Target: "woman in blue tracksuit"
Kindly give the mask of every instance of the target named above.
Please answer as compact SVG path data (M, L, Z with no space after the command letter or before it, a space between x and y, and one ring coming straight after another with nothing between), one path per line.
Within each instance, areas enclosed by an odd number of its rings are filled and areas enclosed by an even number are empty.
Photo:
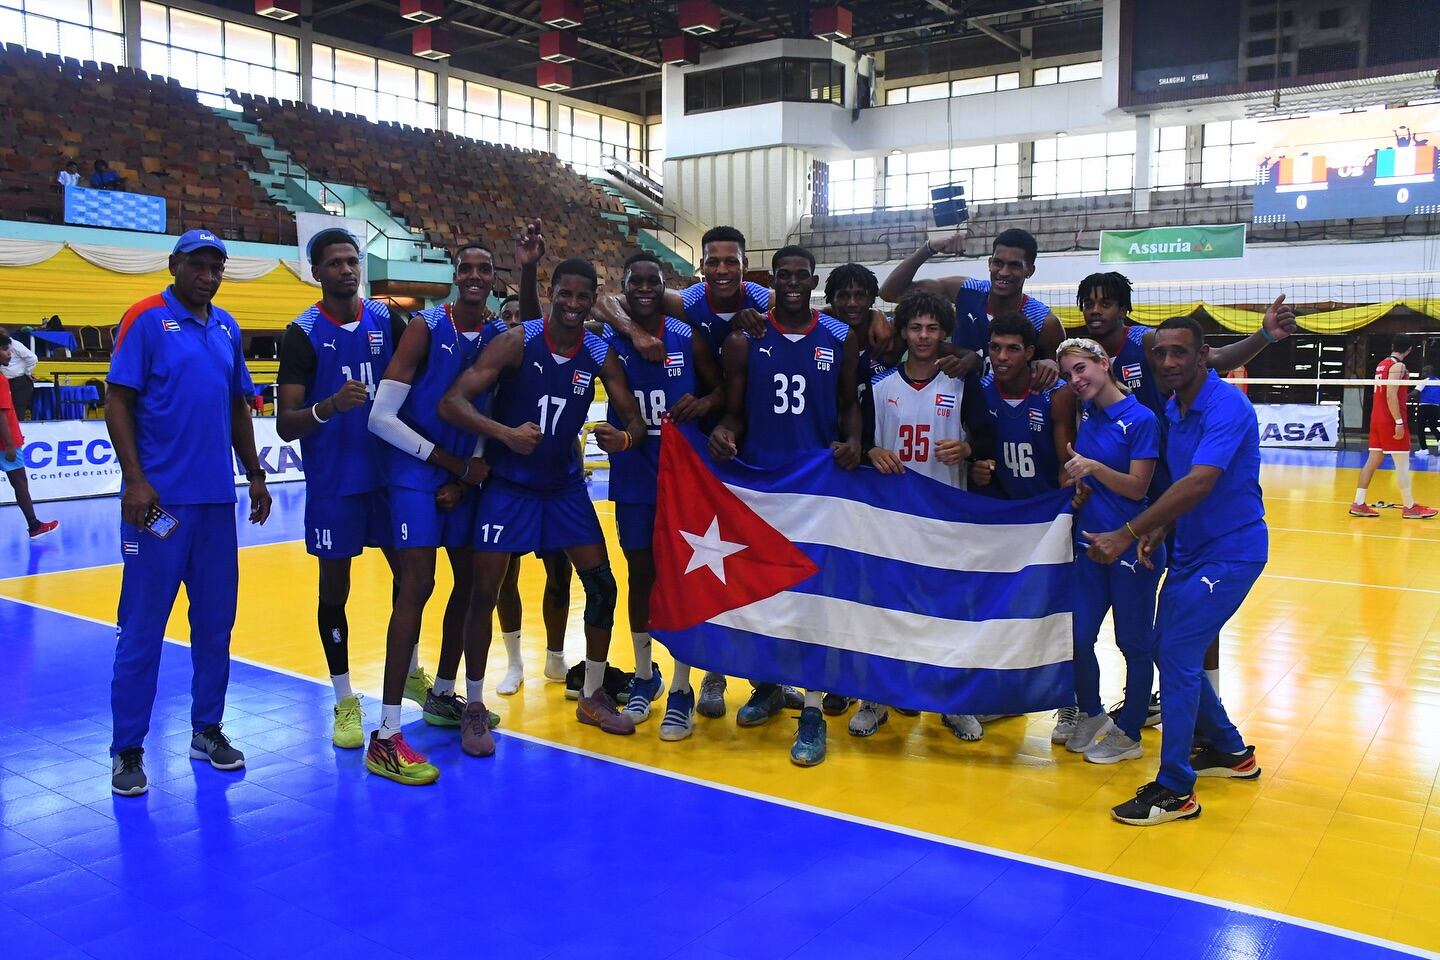
M1088 486L1090 494L1076 516L1075 607L1073 618L1075 682L1080 719L1065 747L1095 763L1113 763L1142 756L1140 737L1154 674L1155 607L1158 584L1166 559L1159 552L1147 561L1138 560L1134 545L1113 565L1101 565L1087 558L1084 533L1119 529L1147 508L1147 494L1161 449L1158 419L1112 376L1111 359L1096 341L1081 338L1065 340L1057 353L1063 376L1082 404L1082 414L1071 456L1064 466L1067 482ZM1126 702L1113 722L1101 705L1099 668L1095 647L1103 618L1113 608L1116 642L1127 663Z

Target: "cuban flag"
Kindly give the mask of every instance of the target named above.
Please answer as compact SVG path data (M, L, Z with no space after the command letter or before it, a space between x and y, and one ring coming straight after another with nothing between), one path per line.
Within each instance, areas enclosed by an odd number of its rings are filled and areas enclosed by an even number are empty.
M165 331L170 332L179 332L181 328L179 322L172 318L166 318L162 320L162 326Z
M1122 380L1127 381L1141 380L1142 376L1142 364L1138 363L1125 364L1121 366L1120 372Z
M943 393L937 393L935 396L935 407L939 409L954 410L956 403L956 396Z
M572 384L582 389L587 389L590 387L593 377L591 373L587 371L575 370L572 379Z
M1032 430L1043 431L1045 422L1045 417L1043 411L1035 408L1030 408L1028 412L1028 419L1031 426Z
M820 347L816 346L814 350L814 358L817 363L833 363L834 359L834 353L832 348L826 347Z
M654 551L657 576L650 603L652 634L685 663L731 675L836 692L912 709L964 713L1021 713L1052 709L1073 702L1071 517L1068 492L1026 501L998 501L946 487L912 472L890 477L869 469L841 470L828 450L802 456L782 469L761 470L737 461L714 462L694 429L666 424L661 449Z
M684 366L684 352L668 352L664 364L665 368L679 368Z

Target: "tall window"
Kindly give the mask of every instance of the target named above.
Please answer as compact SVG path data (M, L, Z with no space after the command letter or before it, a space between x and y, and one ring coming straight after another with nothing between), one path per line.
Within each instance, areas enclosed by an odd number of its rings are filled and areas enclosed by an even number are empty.
M558 111L559 157L582 174L594 174L603 170L603 157L611 156L633 163L644 162L643 135L640 124L567 106L559 106Z
M1094 195L1132 190L1136 133L1131 130L1105 134L1094 134L1037 140L1034 144L1032 196L1038 198Z
M126 61L122 24L121 0L0 0L0 40L19 43L27 48L84 61L106 62L121 65Z
M874 210L876 162L874 158L859 158L854 160L833 161L828 164L828 209L831 214L869 212Z
M1032 85L1037 86L1099 78L1102 74L1102 61L1091 61L1058 67L1041 68L1034 71Z
M1187 128L1183 125L1155 128L1151 129L1151 189L1167 189L1182 188L1187 184L1185 158Z
M1257 121L1248 119L1204 123L1201 160L1201 180L1203 186L1214 186L1255 183L1257 164L1255 149Z
M357 114L375 121L391 121L424 128L436 128L438 120L436 74L396 62L381 60L350 51L314 43L312 61L312 103L318 107Z
M959 97L1019 88L1019 72L1008 72L1000 74L952 80L947 83L943 81L910 86L887 88L885 95L885 105L891 105L954 97Z
M451 132L480 140L548 152L550 148L549 121L549 101L451 77L448 82L448 125Z
M294 38L146 1L141 6L141 69L169 77L196 91L201 102L214 106L224 106L226 89L285 99L299 99L298 41Z
M646 143L646 158L645 162L655 180L662 181L665 156L664 126L661 121L647 124Z
M1002 143L920 152L885 158L885 206L890 209L928 207L931 203L931 189L952 184L964 184L966 201L987 202L1016 199L1019 186L1019 144Z

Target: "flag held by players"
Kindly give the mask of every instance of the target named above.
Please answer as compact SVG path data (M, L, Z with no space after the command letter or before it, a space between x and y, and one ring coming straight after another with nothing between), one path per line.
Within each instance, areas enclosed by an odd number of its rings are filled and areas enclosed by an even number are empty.
M1019 502L1003 502L958 491L912 472L894 478L866 469L845 472L822 450L775 471L711 460L698 433L666 424L662 446L654 545L657 578L650 605L652 633L678 658L695 666L758 681L788 683L914 709L966 713L1018 713L1051 709L1073 702L1071 567L1073 552L1068 493Z

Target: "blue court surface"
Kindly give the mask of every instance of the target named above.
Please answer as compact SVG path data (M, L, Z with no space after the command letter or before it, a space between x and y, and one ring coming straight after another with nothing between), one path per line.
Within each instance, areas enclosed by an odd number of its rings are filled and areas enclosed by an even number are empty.
M407 710L407 736L445 771L434 788L407 788L367 775L353 754L331 747L329 686L239 661L232 671L225 728L249 756L245 770L226 774L189 759L188 648L167 643L146 760L152 790L141 798L114 798L108 789L109 689L114 626L0 598L0 912L4 957L431 957L456 948L476 957L706 958L1100 958L1356 960L1407 955L1353 934L1093 873L838 816L506 733L495 761L465 760L453 731L433 730ZM0 578L112 563L118 556L115 500L46 505L65 525L52 543L0 545ZM277 488L277 523L243 535L248 544L295 539L301 489ZM13 508L0 511L6 530L19 529Z

